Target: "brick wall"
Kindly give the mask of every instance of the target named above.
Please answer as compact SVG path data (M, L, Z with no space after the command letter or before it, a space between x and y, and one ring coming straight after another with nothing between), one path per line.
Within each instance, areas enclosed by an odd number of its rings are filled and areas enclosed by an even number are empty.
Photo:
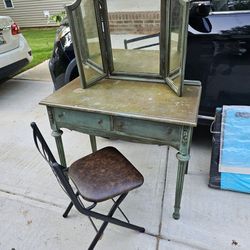
M141 12L117 12L109 13L109 21L110 29L111 33L122 34L150 34L160 32L160 12L158 11L151 11L143 12L145 11Z

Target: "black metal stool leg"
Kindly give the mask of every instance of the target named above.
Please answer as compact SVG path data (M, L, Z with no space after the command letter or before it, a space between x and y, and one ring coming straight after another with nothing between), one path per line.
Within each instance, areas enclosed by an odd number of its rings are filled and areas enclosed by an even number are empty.
M73 203L72 200L66 209L63 215L63 216L65 219L68 215L73 206ZM77 191L76 194L77 198L78 197L80 193Z
M101 226L99 230L91 244L88 249L89 250L93 250L98 241L102 235L107 226L109 222L107 221L105 221ZM112 218L112 217L116 210L127 195L127 193L123 194L122 194L114 203L107 216L108 218ZM135 230L142 232L146 231L145 230L144 228L133 225L129 223L121 222L120 226ZM119 225L118 222L117 225Z
M73 206L73 204L71 201L64 213L63 216L65 219L67 217L69 213Z
M103 223L98 231L98 232L95 237L90 246L88 249L89 250L95 249L94 248L95 246L102 235L109 222L108 223L107 221ZM123 201L127 194L126 192L126 194L122 194L118 199L113 205L108 214L107 217L112 217L115 211L118 207L122 201Z
M93 250L96 245L98 241L101 237L104 231L108 224L108 222L104 222L100 228L94 239L88 249L89 250Z
M120 207L118 205L118 209L121 213L128 223L130 223L129 219L127 217ZM116 202L112 197L112 201L115 203Z

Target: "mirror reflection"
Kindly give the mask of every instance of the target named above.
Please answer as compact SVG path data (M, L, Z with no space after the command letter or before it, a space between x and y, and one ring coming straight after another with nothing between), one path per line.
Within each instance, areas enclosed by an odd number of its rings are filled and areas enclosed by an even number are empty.
M144 1L143 5L132 0L76 0L75 3L68 7L68 14L71 25L72 35L75 41L75 48L78 68L83 84L84 88L96 82L105 77L110 78L116 78L133 80L154 81L168 84L177 94L181 96L183 82L184 66L183 62L186 50L187 28L189 2L184 0L155 0L153 6L151 1Z
M160 59L159 44L160 20L160 0L155 0L154 9L148 7L141 4L137 6L133 1L129 4L129 1L119 0L114 1L108 0L107 3L111 41L113 58L113 64L114 72L119 72L146 74L155 74L159 75L159 63ZM122 12L113 12L115 5L123 6Z
M182 41L183 37L182 34L183 14L183 7L179 0L173 0L172 2L171 9L171 13L170 20L171 24L170 29L170 43L169 64L169 71L170 75L175 74L179 72L181 66L182 54Z
M100 44L97 27L96 20L94 4L94 1L88 0L83 0L80 5L79 10L75 10L81 15L78 14L78 22L81 22L78 24L80 35L79 40L81 52L82 61L86 79L87 83L90 83L99 77L103 74L103 67L101 53Z

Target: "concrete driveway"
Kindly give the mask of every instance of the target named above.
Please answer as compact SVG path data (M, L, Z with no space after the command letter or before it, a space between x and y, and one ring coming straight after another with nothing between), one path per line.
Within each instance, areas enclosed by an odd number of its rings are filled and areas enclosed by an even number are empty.
M145 180L144 186L135 191L130 193L122 205L123 209L132 222L146 228L145 235L112 225L109 225L101 241L98 242L96 249L107 250L111 249L130 250L165 250L212 249L216 250L241 249L250 250L250 200L249 195L211 189L207 187L210 161L211 141L207 128L195 130L191 153L191 159L188 174L185 179L181 213L181 218L177 221L172 218L177 161L175 157L176 151L163 146L147 145L97 138L98 148L111 144L117 148L143 173ZM50 134L50 129L45 107L38 105L39 101L52 93L53 87L48 73L47 64L45 63L0 85L0 125L1 129L0 144L0 167L1 171L0 188L0 249L10 249L23 250L32 249L75 250L86 249L93 238L95 233L88 219L73 209L68 218L64 219L61 215L69 202L68 198L59 187L50 169L38 153L33 145L30 122L35 120L41 129L53 152L56 152L55 143ZM81 156L91 152L88 136L80 133L65 130L63 137L68 164ZM100 211L106 211L110 204L105 202L100 206ZM122 218L118 211L117 217Z

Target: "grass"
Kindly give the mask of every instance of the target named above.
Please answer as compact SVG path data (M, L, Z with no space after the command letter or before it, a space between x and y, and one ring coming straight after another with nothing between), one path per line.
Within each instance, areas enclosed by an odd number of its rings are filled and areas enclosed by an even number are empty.
M33 28L21 29L22 33L28 42L32 50L33 58L32 62L22 69L21 72L22 72L35 66L50 58L51 56L54 44L55 35L57 27L52 27L54 28Z

